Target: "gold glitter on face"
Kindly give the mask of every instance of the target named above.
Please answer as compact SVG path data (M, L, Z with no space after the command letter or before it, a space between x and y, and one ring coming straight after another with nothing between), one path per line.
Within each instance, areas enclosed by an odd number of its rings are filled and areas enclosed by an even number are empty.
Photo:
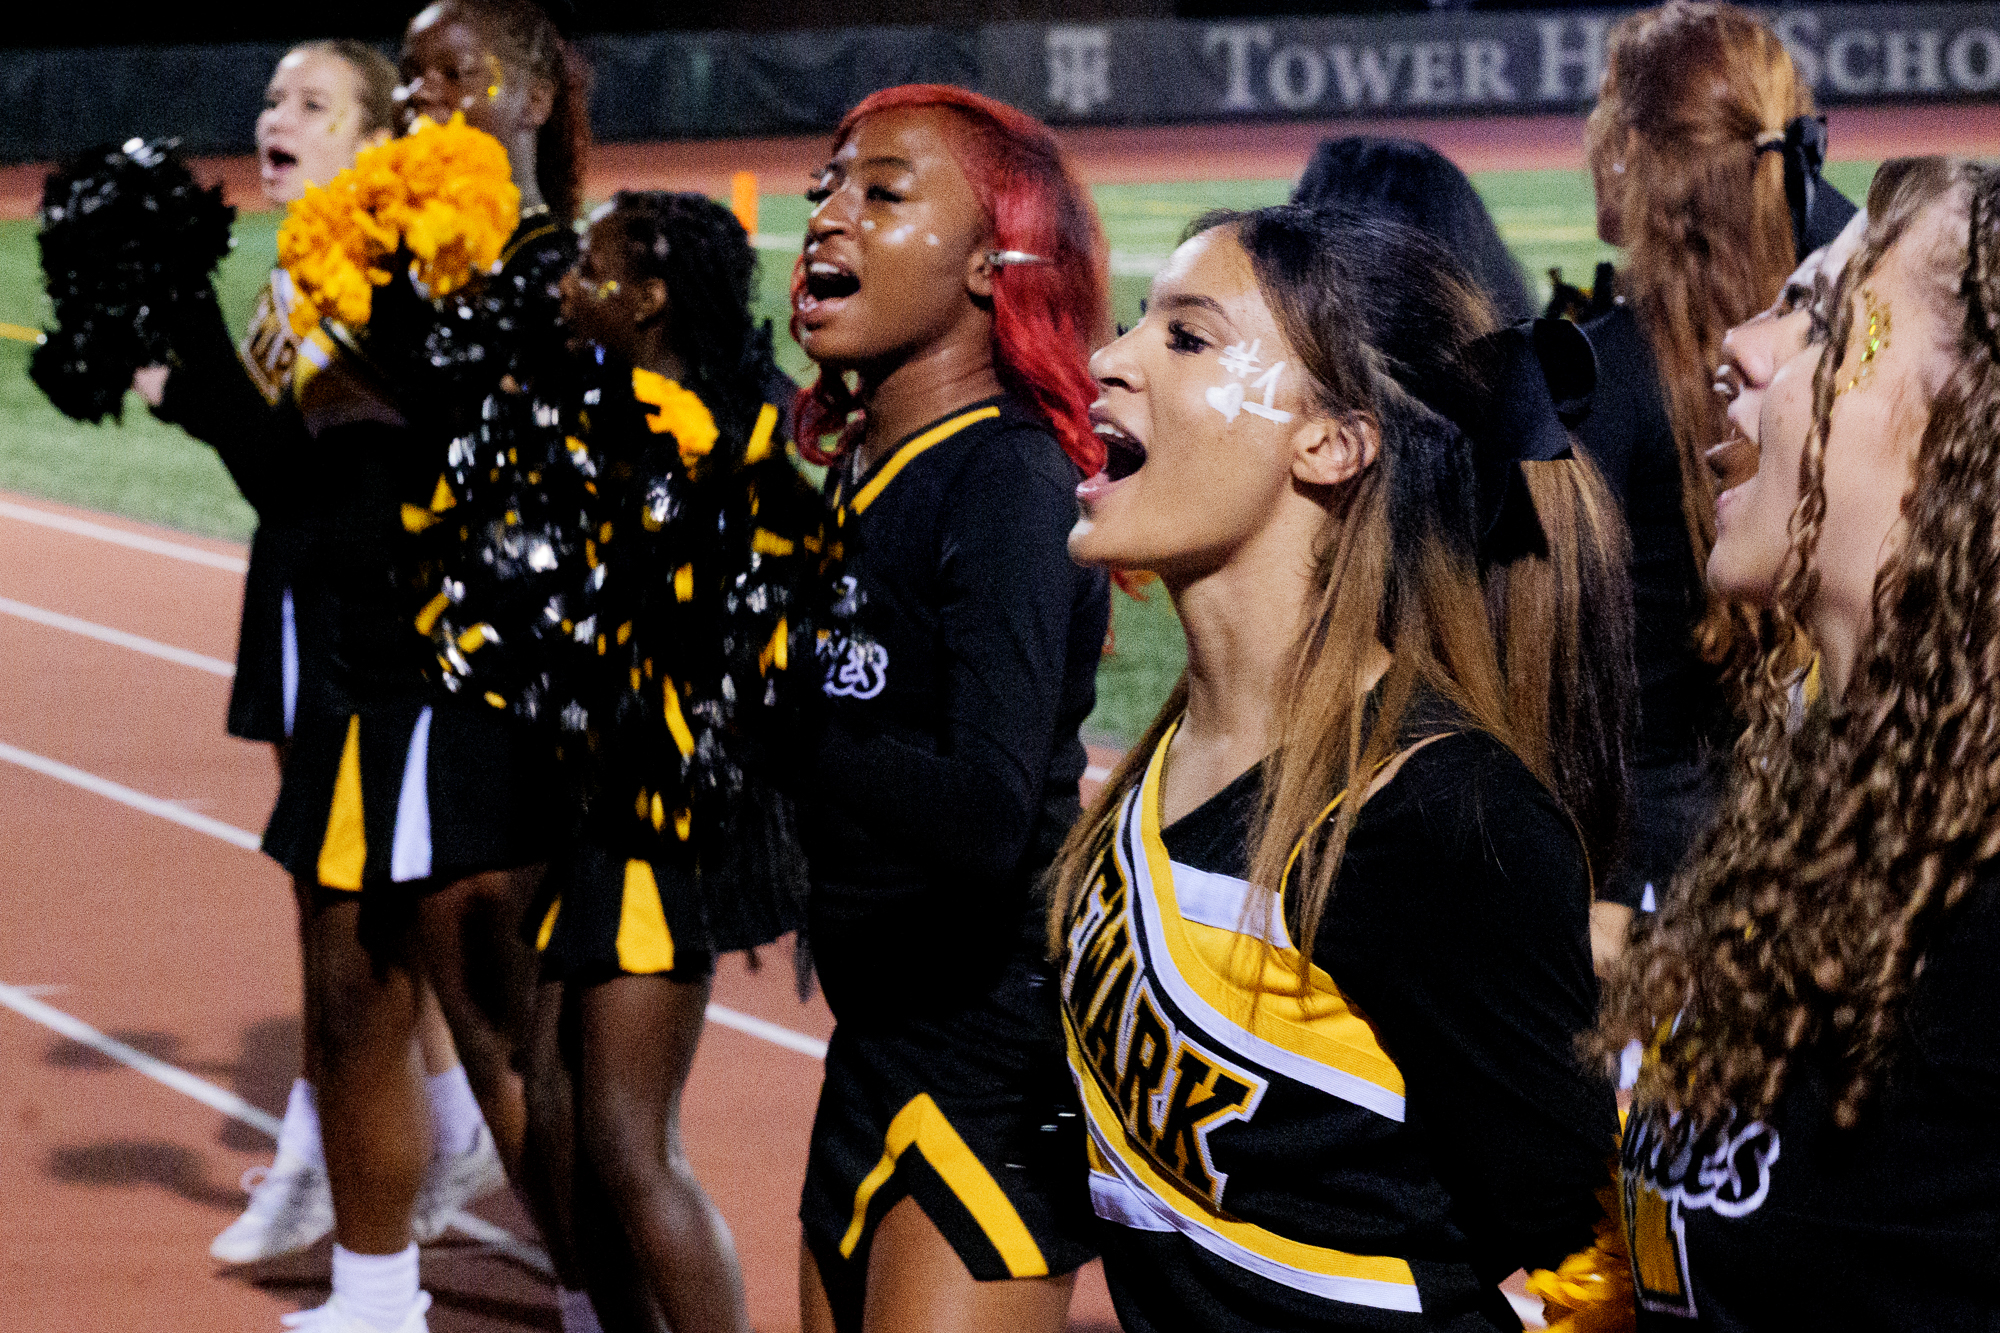
M1891 313L1886 303L1878 303L1872 288L1863 288L1862 294L1867 321L1858 368L1853 376L1836 388L1836 396L1857 388L1871 375L1877 355L1888 345L1891 332Z

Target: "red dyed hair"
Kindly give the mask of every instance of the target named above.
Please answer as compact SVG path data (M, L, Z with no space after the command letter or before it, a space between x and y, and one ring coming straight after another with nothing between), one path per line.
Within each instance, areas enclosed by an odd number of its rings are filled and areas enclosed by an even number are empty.
M1087 365L1094 341L1108 326L1108 285L1105 240L1089 195L1072 176L1051 131L1037 119L995 100L951 85L911 84L878 91L861 101L841 122L833 139L837 150L867 115L898 109L936 107L949 111L946 140L993 227L993 248L1028 252L1051 262L1007 266L996 276L992 305L995 368L1007 390L1045 417L1066 454L1088 476L1103 467L1104 451L1086 416L1098 392ZM847 450L859 404L840 377L823 374L797 399L797 438L802 455L829 464ZM803 280L802 261L792 275L794 291Z

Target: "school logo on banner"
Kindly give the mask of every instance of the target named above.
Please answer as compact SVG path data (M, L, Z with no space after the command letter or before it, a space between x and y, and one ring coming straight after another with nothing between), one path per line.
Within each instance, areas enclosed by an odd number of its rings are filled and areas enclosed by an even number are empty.
M1101 26L1075 26L1060 25L1050 27L1045 34L1045 48L1048 66L1048 101L1078 116L1083 116L1112 100L1110 80L1109 29Z

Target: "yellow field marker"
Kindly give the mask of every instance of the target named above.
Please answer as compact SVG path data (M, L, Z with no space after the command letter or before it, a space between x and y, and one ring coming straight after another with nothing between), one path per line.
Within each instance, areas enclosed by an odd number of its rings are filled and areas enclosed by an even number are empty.
M38 329L6 322L0 322L0 338L35 344L39 344L45 341L45 335Z
M747 234L755 236L758 231L759 200L757 175L750 172L737 172L731 178L731 209Z

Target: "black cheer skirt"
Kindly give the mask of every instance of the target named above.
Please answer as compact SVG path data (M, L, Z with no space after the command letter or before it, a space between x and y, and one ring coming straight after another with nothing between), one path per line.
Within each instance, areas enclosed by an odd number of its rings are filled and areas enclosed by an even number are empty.
M444 697L371 704L351 713L302 705L294 723L291 751L262 847L296 878L330 889L354 892L399 884L445 883L481 872L533 865L547 859L563 806L552 753L546 742L480 701Z
M590 985L621 975L662 975L693 982L712 974L716 955L767 945L802 925L807 878L791 801L781 794L766 790L740 800L727 834L716 838L709 856L696 868L686 868L678 859L630 854L643 849L643 840L599 827L589 828L556 857L548 879L544 907L534 917L545 979Z

